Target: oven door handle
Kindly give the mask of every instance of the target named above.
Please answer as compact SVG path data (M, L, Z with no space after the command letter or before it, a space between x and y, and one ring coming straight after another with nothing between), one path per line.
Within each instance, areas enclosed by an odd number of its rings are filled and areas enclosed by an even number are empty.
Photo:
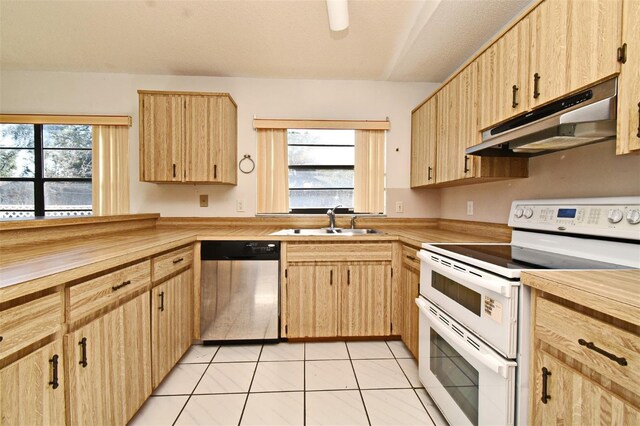
M418 297L415 301L419 309L430 321L430 325L439 333L446 336L451 340L456 343L457 348L463 352L469 357L474 359L505 379L508 379L508 373L509 367L513 367L517 366L517 362L505 360L499 356L485 350L476 351L472 351L465 346L466 342L460 336L441 324L439 319L429 311L427 303Z
M512 283L508 281L497 278L494 279L482 277L477 277L473 275L461 273L452 268L444 267L430 258L426 251L422 250L417 253L417 254L420 259L428 264L431 268L440 272L444 275L449 275L477 286L502 295L507 298L511 298L511 291Z

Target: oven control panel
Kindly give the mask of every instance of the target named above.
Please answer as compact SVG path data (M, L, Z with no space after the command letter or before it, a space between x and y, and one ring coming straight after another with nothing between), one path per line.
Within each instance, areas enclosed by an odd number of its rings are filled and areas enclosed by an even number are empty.
M525 200L513 202L509 219L509 226L522 229L541 230L593 235L640 240L640 197L618 197L614 198L584 199L560 200Z

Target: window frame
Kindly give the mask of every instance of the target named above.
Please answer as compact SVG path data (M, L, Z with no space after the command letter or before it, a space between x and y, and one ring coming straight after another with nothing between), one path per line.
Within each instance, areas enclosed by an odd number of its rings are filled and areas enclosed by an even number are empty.
M33 123L2 123L5 124L13 124L30 125L34 126L34 143L33 148L17 147L0 147L0 150L19 150L32 149L34 154L34 177L0 177L0 182L33 182L34 188L34 210L25 210L5 209L0 206L0 212L34 212L34 218L48 217L45 213L56 212L89 212L88 216L93 214L93 206L89 209L46 209L45 202L45 183L50 182L75 182L92 184L93 180L93 176L86 178L62 177L44 177L44 163L45 151L54 151L58 150L71 151L87 151L91 152L93 160L93 147L89 148L44 148L44 126L53 124ZM87 216L87 214L71 214L68 216ZM88 124L65 124L68 125L94 125ZM92 197L94 196L92 188Z

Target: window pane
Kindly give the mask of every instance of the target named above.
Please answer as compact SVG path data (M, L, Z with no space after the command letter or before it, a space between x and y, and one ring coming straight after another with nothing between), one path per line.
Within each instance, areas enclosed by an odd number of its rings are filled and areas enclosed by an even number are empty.
M34 147L34 125L28 124L0 124L0 147Z
M35 167L34 162L34 149L14 149L0 148L0 177L34 177L34 171Z
M81 150L45 150L44 155L44 176L47 178L90 178L92 175L92 155L91 151Z
M43 142L45 148L92 148L92 127L88 125L43 125Z
M354 171L341 169L307 169L301 170L289 169L289 188L354 188Z
M0 209L16 211L21 210L34 210L34 183L32 182L0 181Z
M354 158L355 156L354 147L324 147L288 146L288 157L290 166L299 165L354 165Z
M68 210L83 209L92 210L92 196L91 192L92 186L91 182L44 182L45 210Z
M309 190L305 191L289 191L290 205L290 209L309 208L332 208L339 204L346 208L353 208L353 190Z
M289 145L302 144L325 145L355 145L355 130L337 130L327 129L323 130L305 129L288 129L287 134L287 142Z

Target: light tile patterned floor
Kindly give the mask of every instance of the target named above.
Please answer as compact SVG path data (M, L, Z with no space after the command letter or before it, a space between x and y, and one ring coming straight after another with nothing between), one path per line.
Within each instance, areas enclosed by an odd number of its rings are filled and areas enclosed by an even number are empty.
M447 425L445 420L419 382L417 364L401 341L366 341L360 342L295 343L236 346L192 346L131 421L130 425L343 425Z

